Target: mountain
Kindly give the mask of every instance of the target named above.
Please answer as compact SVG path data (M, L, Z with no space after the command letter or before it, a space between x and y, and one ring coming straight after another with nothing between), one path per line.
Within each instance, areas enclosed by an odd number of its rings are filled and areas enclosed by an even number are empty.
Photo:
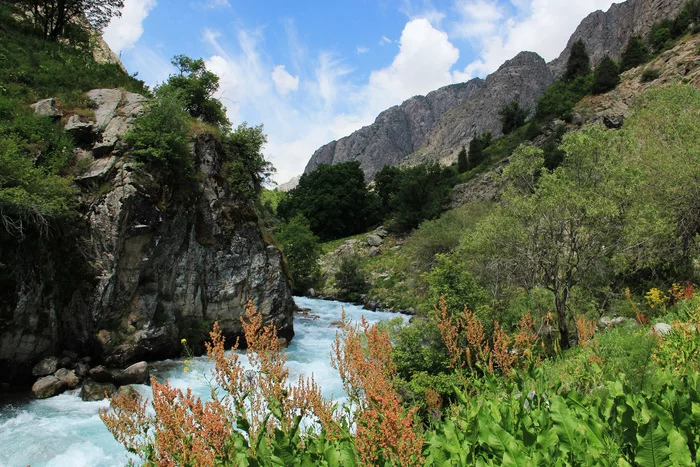
M498 110L513 100L533 110L537 101L552 81L563 74L572 44L579 39L584 40L594 65L607 54L618 60L631 35L646 35L656 21L675 16L681 9L687 0L630 0L619 4L613 4L607 12L597 11L585 18L570 38L566 47L558 58L548 64L535 53L523 52L507 62L484 80L475 79L466 83L444 87L425 96L416 96L381 113L372 125L363 128L342 139L330 143L315 151L305 169L305 173L312 171L320 164L334 164L354 160L359 161L367 179L372 180L375 174L386 165L412 164L428 160L438 160L446 164L454 162L462 145L467 146L474 136L488 130L495 136L502 134Z
M346 137L323 146L314 153L305 169L305 173L312 172L319 164L335 164L350 161L358 160L368 180L373 179L374 175L386 165L397 165L413 152L422 147L428 134L440 117L456 107L461 102L477 93L485 85L482 79L474 79L465 83L446 86L423 96L416 96L381 113L372 124L361 129Z
M583 20L569 40L566 47L559 57L548 64L554 77L560 77L565 71L572 45L579 40L584 41L593 65L598 64L606 54L618 61L630 38L634 36L646 36L654 23L667 18L673 18L681 11L687 0L629 0L623 3L613 4L607 12L599 11L593 12Z

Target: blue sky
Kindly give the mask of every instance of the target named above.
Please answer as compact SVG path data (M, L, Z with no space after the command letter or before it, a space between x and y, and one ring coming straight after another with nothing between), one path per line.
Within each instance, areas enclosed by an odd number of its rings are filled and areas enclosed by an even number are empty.
M379 112L416 94L424 94L445 85L488 74L522 50L535 51L549 61L559 55L571 33L585 16L596 9L607 10L614 0L394 0L298 0L126 0L123 14L106 28L104 37L128 69L152 86L164 81L173 70L169 60L178 53L205 59L209 68L221 77L220 97L234 123L264 124L269 140L264 152L279 170L275 179L282 183L301 172L315 148L371 123Z

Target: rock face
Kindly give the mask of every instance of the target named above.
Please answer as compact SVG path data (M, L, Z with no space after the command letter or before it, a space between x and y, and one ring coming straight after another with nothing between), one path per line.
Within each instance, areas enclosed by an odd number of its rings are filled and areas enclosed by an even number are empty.
M91 163L75 181L81 189L82 221L75 232L68 232L42 259L50 274L16 284L14 300L0 303L0 378L11 381L27 375L42 356L59 354L63 350L71 350L111 366L123 367L137 361L163 358L181 354L180 338L205 335L216 320L229 339L242 334L240 319L248 300L252 300L266 322L276 324L280 337L293 337L293 303L290 285L279 249L266 243L257 224L257 217L251 205L232 198L225 180L220 174L222 164L221 147L214 137L199 137L192 145L192 156L199 174L191 186L172 190L165 187L154 174L131 162L120 140L142 108L144 97L116 90L95 90L88 94L94 104L95 120L87 123L95 129L90 141L81 145L79 152ZM50 272L68 261L74 262L66 273Z
M498 111L506 105L514 101L534 112L536 102L553 80L545 62L539 55L531 52L522 52L514 58L504 63L498 70L487 77L481 90L463 101L454 109L443 115L427 136L423 147L409 158L409 162L422 162L428 160L437 160L444 164L451 164L457 160L457 155L462 146L468 146L473 138L485 132L491 132L494 137L502 135L500 117Z
M584 41L593 65L598 64L606 54L618 61L630 38L635 35L646 36L654 23L667 18L673 18L680 12L687 0L629 0L625 2L613 4L607 12L597 11L592 13L583 20L569 40L566 47L560 56L549 64L550 70L555 77L559 77L565 72L572 45L579 40Z
M414 97L381 113L373 124L359 130L349 136L330 143L317 150L306 166L305 173L311 172L321 164L334 164L356 160L360 162L367 180L372 180L375 174L386 165L396 165L402 161L410 154L422 147L428 134L440 117L480 90L485 83L479 79L475 79L468 82L444 87L426 95Z

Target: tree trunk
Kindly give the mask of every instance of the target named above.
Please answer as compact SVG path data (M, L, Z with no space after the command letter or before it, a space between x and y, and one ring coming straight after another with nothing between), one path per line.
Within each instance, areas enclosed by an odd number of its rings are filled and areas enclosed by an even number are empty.
M66 23L66 11L67 9L66 0L58 0L55 23L53 25L53 29L51 32L51 39L54 41L58 41L58 38L63 35L65 29Z
M568 290L567 286L562 288L556 288L559 290L555 290L555 305L558 321L558 327L560 334L560 347L564 349L568 348L570 339L567 318L566 304L568 297Z

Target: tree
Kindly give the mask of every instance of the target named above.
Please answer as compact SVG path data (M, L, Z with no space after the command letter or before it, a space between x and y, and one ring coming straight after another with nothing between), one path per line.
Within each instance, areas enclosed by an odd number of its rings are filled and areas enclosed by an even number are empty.
M529 114L529 109L520 107L520 105L517 101L513 101L499 110L499 113L502 125L502 131L504 135L510 134L524 124Z
M467 171L468 169L468 165L467 152L465 146L463 146L458 154L458 171L459 173L463 173ZM470 153L471 151L471 147L472 147L470 142Z
M298 294L304 294L314 285L320 274L318 261L321 251L318 238L312 232L308 220L300 214L280 225L275 235L276 240L281 244L293 285L294 292Z
M592 92L596 94L602 94L614 89L620 82L619 73L617 65L607 54L598 65L595 70L592 88Z
M590 75L591 68L590 59L586 50L586 46L582 39L578 39L572 46L570 55L567 64L566 72L564 76L566 80L573 80L578 77Z
M112 17L119 17L124 4L123 0L18 0L19 6L24 8L31 16L36 27L42 32L45 37L55 41L65 35L67 27L74 21L81 21L84 17L95 29L100 30L109 24Z
M470 143L469 152L467 159L467 170L471 169L479 165L482 161L484 157L484 151L491 143L492 136L490 132L487 132L475 137Z
M225 113L225 109L220 101L212 97L219 88L219 77L214 73L207 70L203 59L193 59L184 55L176 55L171 62L180 72L176 75L171 75L165 85L181 91L187 111L194 117L223 129L230 128L230 123Z
M298 214L303 214L309 221L311 230L323 240L340 238L366 231L373 221L375 204L373 204L372 197L365 183L364 174L357 161L332 165L322 164L310 173L303 174L297 187L289 192L287 199L281 201L278 207L278 214L287 221Z
M340 293L340 298L352 302L356 302L360 300L362 295L366 293L368 289L368 285L366 281L365 274L359 260L356 255L352 254L343 256L339 269L335 275L336 282L336 286Z
M232 132L226 133L222 140L225 155L224 170L227 175L227 180L233 195L241 200L254 200L261 192L264 183L270 180L270 176L275 172L275 167L263 156L263 148L267 141L262 125L249 127L245 121Z
M672 37L671 30L673 26L673 23L669 18L653 25L649 34L649 40L652 47L655 52L660 52L666 49L672 41Z
M647 62L649 58L649 52L645 42L638 36L632 36L630 39L622 55L620 65L620 72L623 72L643 64Z

